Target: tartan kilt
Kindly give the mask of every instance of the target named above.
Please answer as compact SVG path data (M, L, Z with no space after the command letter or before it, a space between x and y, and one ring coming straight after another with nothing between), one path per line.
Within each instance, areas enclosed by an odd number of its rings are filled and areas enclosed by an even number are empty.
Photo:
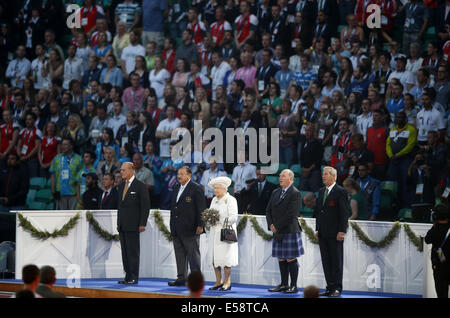
M301 233L290 233L288 234L284 234L283 237L282 242L279 242L274 239L272 241L272 257L281 258L295 258L299 257L304 254L304 249L302 243Z

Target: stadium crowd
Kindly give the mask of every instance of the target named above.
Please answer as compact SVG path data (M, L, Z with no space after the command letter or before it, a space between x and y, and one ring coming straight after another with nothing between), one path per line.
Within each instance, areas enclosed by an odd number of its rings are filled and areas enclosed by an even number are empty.
M398 188L396 210L386 218L396 218L398 210L420 204L434 205L437 200L447 201L450 190L450 126L449 107L450 1L426 0L247 0L122 0L0 0L0 107L1 111L0 144L1 175L0 184L0 208L4 211L25 208L29 178L49 178L56 209L113 208L115 203L108 198L111 189L121 181L119 170L122 162L133 161L138 178L149 187L152 207L166 209L170 207L171 192L176 183L177 170L186 160L172 160L170 152L175 142L170 137L174 128L183 127L194 133L193 120L202 121L202 128L217 127L223 132L228 128L280 128L279 160L282 167L292 167L296 174L296 187L305 192L317 192L322 185L321 168L329 164L338 170L338 181L349 192L353 219L379 220L382 185L391 180ZM233 181L233 191L239 203L239 213L263 214L271 192L276 186L261 171L259 163L247 161L243 164L215 163L221 159L212 154L202 157L203 163L189 163L195 180L205 187L205 196L211 200L214 191L206 185L211 178L229 174ZM380 28L369 29L367 22L371 14L364 11L370 3L380 5ZM79 19L73 19L66 9L71 4L80 5ZM79 21L80 26L69 29L66 21ZM305 206L311 205L315 196L307 195ZM203 150L211 140L202 142Z

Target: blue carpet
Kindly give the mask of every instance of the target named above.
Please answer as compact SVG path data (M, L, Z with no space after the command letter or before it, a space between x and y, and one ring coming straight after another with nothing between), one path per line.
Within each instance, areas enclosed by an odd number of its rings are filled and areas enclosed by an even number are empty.
M117 283L119 279L81 279L81 288L91 288L119 290L124 291L156 293L160 293L178 295L188 295L188 291L186 287L170 287L167 283L170 279L150 278L141 278L138 285L122 285ZM303 298L303 289L299 288L299 294L288 295L283 293L271 293L267 290L273 286L252 285L240 284L233 284L231 290L226 292L220 291L213 291L207 290L215 284L212 282L206 282L205 290L203 296L234 298ZM386 293L363 292L355 291L344 291L340 298L422 298L422 295L413 295ZM62 286L66 286L66 279L58 279L55 285ZM0 280L0 282L22 282L19 280Z

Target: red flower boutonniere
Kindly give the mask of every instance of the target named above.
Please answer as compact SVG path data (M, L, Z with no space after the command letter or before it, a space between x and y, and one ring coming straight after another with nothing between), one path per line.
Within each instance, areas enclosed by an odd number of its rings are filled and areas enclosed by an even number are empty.
M335 204L334 200L332 200L329 202L329 206L331 207L335 206Z

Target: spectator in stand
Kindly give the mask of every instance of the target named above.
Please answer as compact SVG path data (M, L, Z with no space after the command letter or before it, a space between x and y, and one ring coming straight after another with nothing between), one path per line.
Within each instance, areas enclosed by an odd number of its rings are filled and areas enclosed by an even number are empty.
M429 16L429 11L425 4L418 0L410 0L409 2L400 8L401 12L406 16L404 24L403 42L403 51L405 54L409 52L409 48L411 43L416 42L423 43L423 37L428 27Z
M44 126L43 133L43 137L38 149L38 153L37 156L40 164L39 171L39 176L47 178L50 178L49 168L54 158L60 151L60 147L61 139L58 135L57 127L54 122L49 122Z
M105 58L106 64L106 66L102 71L99 79L101 84L105 83L109 83L114 86L117 86L122 87L123 79L123 75L121 70L117 67L117 63L116 58L112 53Z
M367 98L368 92L368 87L370 83L370 81L368 77L368 72L366 68L362 65L358 65L355 69L353 73L354 79L350 84L347 93L347 98L352 92L355 93L362 98Z
M142 8L133 0L124 0L123 3L118 4L115 10L115 25L117 26L119 22L125 23L127 29L130 30L138 26L141 19L142 13Z
M346 178L343 183L343 186L351 198L349 199L351 215L348 220L368 220L368 213L365 199L364 195L361 190L360 186L358 182L351 178Z
M352 134L349 128L351 124L351 120L347 118L342 118L338 120L338 125L339 131L336 137L333 142L333 147L331 159L331 166L336 168L338 172L338 180L340 179L341 183L344 180L348 173L348 168L345 164L348 157L350 153L353 149L353 146L351 142L351 138Z
M405 56L403 55L398 56L400 57L395 58L396 66L396 71L392 72L389 76L388 81L389 84L395 78L399 79L401 83L403 86L403 92L406 92L411 90L411 89L415 84L415 82L414 75L410 72L406 70L406 66L407 60Z
M119 197L117 189L114 186L115 177L113 173L106 173L103 177L102 183L103 193L101 196L100 207L98 207L102 210L110 210L110 209L114 210L118 208L118 203Z
M386 140L389 134L387 128L384 123L384 112L379 109L373 111L373 124L368 129L366 134L367 148L369 150L374 154L374 166L372 172L373 177L380 180L384 180L385 173L388 163L388 159L386 153Z
M387 154L390 159L389 174L389 179L398 183L398 190L400 205L401 208L409 207L411 203L411 199L408 193L407 183L408 177L408 170L412 160L412 153L417 141L417 130L412 126L407 123L406 114L401 111L395 115L395 126L390 130L386 145L386 150Z
M31 69L31 62L25 57L26 53L26 49L24 45L19 45L17 49L17 58L13 60L9 63L5 74L6 78L11 81L11 86L15 88L23 88L23 83L25 79L28 75Z
M121 59L121 66L124 79L128 79L130 74L132 73L135 68L136 58L138 56L145 56L145 47L139 44L139 39L140 35L138 30L130 30L130 45L126 47L122 50Z
M216 90L218 86L223 84L225 79L226 74L231 70L231 68L229 64L223 60L222 52L218 49L212 52L212 60L213 66L211 70L212 88L212 100L216 100Z
M175 62L176 50L175 52L176 44L176 40L173 38L166 38L164 43L164 47L162 51L161 56L162 59L165 63L166 67L165 67L168 72L172 75L174 74L175 70Z
M351 167L350 165L349 176L352 177L356 177L358 169L359 164L366 164L368 167L370 173L372 173L374 165L374 155L372 151L366 148L366 144L364 143L364 139L362 134L357 133L352 135L351 142L354 148L349 155L350 160Z
M269 201L272 193L277 187L276 185L267 181L265 174L261 173L261 167L257 166L256 171L256 178L251 183L247 183L246 188L242 189L241 193L241 197L244 202L243 206L247 212L255 215L265 215L266 208Z
M144 166L144 164L143 157L141 153L135 153L133 156L133 161L135 170L135 174L136 178L145 184L150 194L153 191L154 187L154 177L152 171L148 168Z
M143 4L143 44L146 46L148 42L153 41L157 43L157 52L159 53L161 50L164 40L163 41L164 21L165 17L167 17L169 11L167 1L163 0L143 0L142 4Z
M98 178L97 174L93 172L88 173L83 175L86 181L86 190L82 196L82 205L83 209L90 210L98 210L100 207L100 203L102 195L102 191L98 185Z
M163 163L161 159L156 153L155 142L151 140L146 142L145 150L145 154L143 158L144 162L144 165L152 171L154 179L154 186L153 190L150 194L151 197L152 207L159 207L159 198L162 188L162 182L161 167Z
M235 45L238 50L241 50L244 46L246 44L251 40L255 39L255 32L257 31L258 23L258 19L252 14L251 14L249 2L243 0L240 4L240 11L241 15L234 20L234 27L233 25L234 33Z
M77 194L78 208L82 209L83 205L82 198L83 195L86 191L86 180L85 176L89 173L96 173L96 170L94 164L95 163L97 158L96 154L92 151L88 150L84 152L83 157L83 167L79 172L76 178L77 178Z
M55 285L56 279L56 272L54 268L50 266L43 266L40 270L40 283L38 287L36 289L36 293L44 298L65 298L65 295L59 292L52 290L54 283Z
M69 83L73 80L81 80L84 72L84 66L82 60L76 56L77 47L73 44L68 46L68 57L65 62L64 67L64 76L63 89L69 89Z
M226 20L225 19L225 12L223 7L222 6L218 6L215 11L215 22L210 25L210 31L212 38L213 45L217 48L221 47L223 44L224 35L225 31L232 31L232 29L230 23Z
M450 82L448 78L448 67L445 65L439 65L437 69L437 74L434 86L434 88L436 92L436 101L445 107L448 105L448 101L450 100Z
M331 97L334 91L339 91L343 93L342 89L338 86L336 82L337 80L337 75L334 71L330 70L325 72L323 77L322 80L323 87L322 88L321 95L325 97Z
M406 70L412 72L414 77L416 78L417 72L422 66L422 64L424 60L420 55L421 55L421 46L418 42L414 42L410 44L409 51L410 58L408 58L406 68Z
M164 160L171 156L169 150L170 146L170 142L172 131L176 128L180 127L180 120L177 118L175 116L176 107L173 105L168 105L165 110L167 118L161 121L157 127L156 132L156 139L160 139L160 143L159 147L160 151L160 157Z
M240 68L236 71L235 80L240 79L245 82L245 88L253 88L253 86L255 82L255 76L257 71L256 67L252 64L252 60L253 60L251 53L247 52L243 52L242 54L241 52L241 57L242 67Z
M295 116L291 114L290 109L291 109L291 105L290 101L285 99L282 103L281 114L279 115L276 127L280 129L280 144L279 153L280 155L279 162L285 164L289 166L293 163L295 147L294 143L295 137L297 134Z
M238 156L238 164L234 167L232 175L232 181L234 182L233 191L234 195L238 201L239 208L240 206L241 208L244 201L241 195L241 191L246 188L246 180L256 179L256 166L248 162L248 152L243 153L239 151ZM245 161L241 160L245 157Z
M116 58L116 60L121 60L122 53L123 49L131 44L130 41L130 34L127 30L126 23L122 21L119 21L116 25L116 29L117 33L114 38L112 43L113 53Z
M432 206L435 204L435 196L434 189L433 180L430 167L427 163L423 152L419 151L409 167L408 172L408 184L411 197L412 197L411 202L413 204L428 204Z
M149 80L151 84L151 87L155 89L156 95L158 99L162 99L163 91L165 86L170 80L170 74L164 67L165 64L161 57L156 57L155 60L155 66L154 70L151 71L149 76Z
M65 126L61 132L61 138L67 137L71 138L74 142L74 151L80 154L84 152L86 140L85 132L83 124L79 115L73 113L68 116L68 122L67 126Z
M140 84L140 79L139 75L134 72L131 72L130 77L131 86L124 90L122 98L123 105L127 111L139 111L143 110L144 98L145 98L144 94L145 90Z
M100 161L97 167L97 169L96 173L100 180L102 180L104 175L107 173L112 173L117 170L120 169L120 163L117 159L117 155L114 148L110 146L106 146L104 149L104 160Z
M5 167L0 170L0 212L8 212L12 210L24 210L26 205L26 201L29 185L29 176L26 168L21 167L19 156L14 153L8 153Z
M427 69L425 68L420 68L416 73L415 77L417 82L417 86L416 84L409 92L413 97L416 103L420 106L422 105L421 100L421 98L425 88L427 88L431 87L430 82L430 75Z
M199 47L203 41L203 39L207 30L203 22L199 21L198 17L199 13L195 7L190 7L188 11L188 18L189 24L188 22L187 28L192 30L193 32L193 36L194 44L198 46Z
M300 158L299 162L302 170L301 175L299 189L304 191L308 191L317 192L322 185L321 178L321 166L323 154L324 150L321 142L315 138L315 126L311 123L307 123L305 131L305 141L301 145Z
M379 213L379 209L381 194L380 185L380 181L369 176L369 168L366 163L360 163L357 170L359 177L356 181L359 182L362 194L364 195L367 209L367 213L369 220L373 221L376 220Z
M57 155L53 160L49 171L51 174L51 188L53 196L55 200L55 210L75 210L77 202L76 197L76 186L77 184L76 177L82 168L82 159L80 155L73 152L74 147L74 143L72 139L67 137L62 140L62 153Z
M362 113L356 118L356 123L355 127L357 132L363 135L364 140L367 140L366 135L369 127L371 127L373 123L373 116L371 111L370 110L370 100L366 98L362 101L361 105L361 109Z
M340 40L342 45L348 50L351 48L351 43L356 40L358 40L362 42L364 41L364 30L358 25L357 24L357 19L355 15L351 13L347 15L346 15L345 19L347 23L347 27L343 28L340 33ZM343 2L347 2L349 1L345 1Z
M181 37L182 32L187 28L188 18L187 20L187 15L189 4L187 0L173 0L169 13L168 20L170 24L170 30L169 30L171 38L177 38Z
M392 89L392 96L387 102L386 106L391 118L392 121L398 112L403 110L405 108L403 94L404 89L402 84L400 82L396 83L392 83L391 85Z
M97 18L101 16L105 16L105 11L104 13L103 7L95 4L96 0L85 0L84 5L81 9L80 16L81 14L81 23L85 33L87 33L90 37L92 33L93 33L97 30L96 24Z
M443 117L443 114L436 109L433 105L436 95L436 91L432 88L425 88L422 97L422 104L423 108L417 115L416 125L418 132L417 140L419 145L423 146L427 144L427 133L430 131L437 131L440 136L438 137L443 137L445 133L445 126L446 124Z
M96 56L92 56L92 54L89 58L88 63L88 70L84 72L84 74L82 80L82 86L83 90L86 90L90 84L94 81L99 82L100 77L102 69L99 65L99 58ZM86 98L85 101L87 101ZM91 88L92 90L92 85Z
M126 115L126 122L121 127L120 126L116 135L116 143L122 148L127 142L131 146L133 150L137 151L140 133L138 125L137 116L138 112L130 111Z
M17 153L20 159L21 164L25 165L28 171L28 176L31 178L38 177L38 164L37 153L41 143L43 136L40 130L35 127L36 115L32 113L28 113L26 116L26 126L19 134L19 138L17 148Z
M89 127L89 133L88 137L92 145L94 146L97 144L98 140L101 135L101 133L105 127L107 127L108 123L107 110L107 106L103 104L101 104L96 107L96 115L92 120Z
M193 31L191 29L187 29L183 31L182 36L182 42L178 48L177 49L176 55L175 59L178 61L180 59L184 59L188 65L190 65L192 61L198 61L199 59L199 54L197 46L194 44L192 40L194 35Z
M317 74L311 69L309 64L310 62L310 56L305 54L301 55L300 56L300 60L301 70L295 73L294 76L294 81L297 85L302 87L303 91L306 91L309 87L313 81L317 80Z
M439 142L439 136L437 131L428 131L427 138L428 144L421 148L424 152L425 161L430 170L430 173L432 184L435 185L439 183L440 176L445 169L446 162L447 148L443 143Z
M15 146L17 143L19 136L19 132L20 128L18 124L14 122L11 110L5 109L2 113L3 123L0 127L0 160L6 160L8 154L15 152Z

